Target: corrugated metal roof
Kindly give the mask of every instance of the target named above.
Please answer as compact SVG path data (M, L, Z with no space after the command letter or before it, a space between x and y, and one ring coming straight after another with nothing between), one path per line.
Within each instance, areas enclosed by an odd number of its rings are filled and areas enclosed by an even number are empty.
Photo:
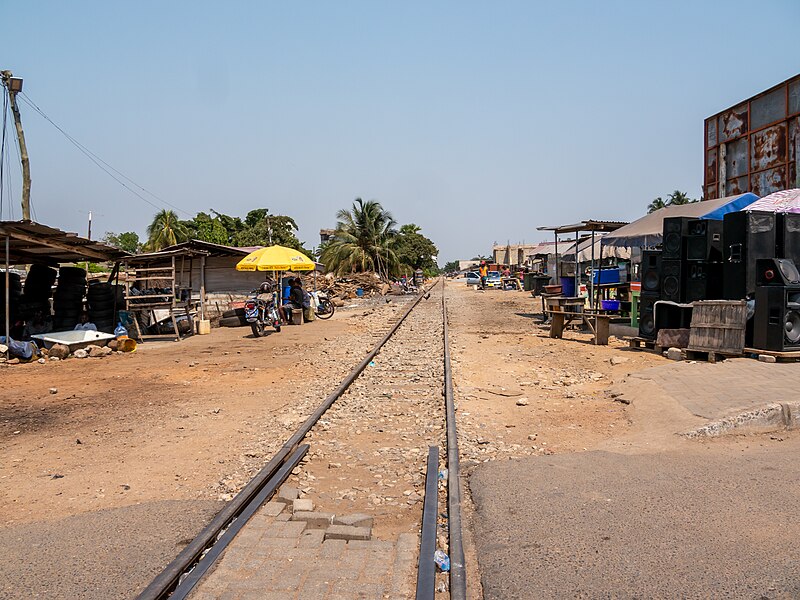
M0 264L6 264L6 250L5 237L9 238L8 260L10 264L29 264L40 263L53 265L63 263L86 261L103 262L121 260L131 255L124 251L95 240L90 240L68 232L31 221L0 221Z
M628 224L628 222L607 221L595 220L589 219L576 224L556 226L548 226L538 227L537 230L544 231L552 231L557 234L581 232L582 231L603 231L607 232L616 230Z

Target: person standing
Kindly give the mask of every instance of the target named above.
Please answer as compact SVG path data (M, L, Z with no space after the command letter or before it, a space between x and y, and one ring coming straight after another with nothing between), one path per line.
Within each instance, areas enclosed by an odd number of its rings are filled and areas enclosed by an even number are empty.
M485 289L488 275L488 268L485 261L481 261L481 264L479 270L480 279L481 285L481 289Z

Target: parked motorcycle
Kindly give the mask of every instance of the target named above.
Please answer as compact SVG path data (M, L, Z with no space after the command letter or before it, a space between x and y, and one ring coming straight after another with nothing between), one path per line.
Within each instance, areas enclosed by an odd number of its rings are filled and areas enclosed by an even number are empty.
M263 284L262 287L252 292L253 297L247 300L244 306L245 316L245 320L250 323L254 337L262 337L265 332L265 328L270 325L274 328L276 332L281 332L281 324L276 303L276 299L274 290L274 286L266 287ZM267 299L261 296L268 295Z
M321 319L328 319L333 316L335 310L335 306L328 297L326 293L322 291L309 292L314 299L315 315Z

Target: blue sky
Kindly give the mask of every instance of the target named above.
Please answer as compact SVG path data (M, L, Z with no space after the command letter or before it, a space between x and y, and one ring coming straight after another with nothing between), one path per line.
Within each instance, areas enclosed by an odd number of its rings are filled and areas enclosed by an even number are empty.
M588 219L631 220L642 215L649 200L678 189L700 196L703 171L703 119L800 72L800 52L790 31L800 26L800 1L696 2L307 2L301 3L243 2L23 2L4 5L1 67L25 78L25 92L50 118L105 161L187 215L211 209L239 216L258 206L295 217L307 246L317 245L319 228L334 226L336 211L359 197L378 200L402 223L414 222L440 247L440 262L489 252L493 243L545 240L536 227ZM33 209L40 222L85 234L88 211L94 212L93 238L107 231L144 231L156 210L104 174L24 102L21 106L31 160ZM13 216L19 218L19 168L12 163ZM8 195L0 218L10 218ZM164 203L138 191L158 206Z

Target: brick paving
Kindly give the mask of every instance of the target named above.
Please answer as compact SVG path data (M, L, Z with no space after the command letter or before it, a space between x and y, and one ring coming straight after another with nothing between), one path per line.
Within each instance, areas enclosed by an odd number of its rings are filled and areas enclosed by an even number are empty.
M737 413L762 407L771 403L784 402L797 399L796 387L800 377L800 363L763 363L752 359L740 358L714 364L702 362L676 362L635 373L630 377L653 381L695 415L710 419L719 419Z
M321 529L309 529L305 521L287 521L291 509L278 502L269 502L259 510L232 542L213 570L202 579L190 597L194 600L237 600L246 599L275 600L399 600L414 597L418 544L418 535L411 533L400 534L396 541L324 539L325 531Z

